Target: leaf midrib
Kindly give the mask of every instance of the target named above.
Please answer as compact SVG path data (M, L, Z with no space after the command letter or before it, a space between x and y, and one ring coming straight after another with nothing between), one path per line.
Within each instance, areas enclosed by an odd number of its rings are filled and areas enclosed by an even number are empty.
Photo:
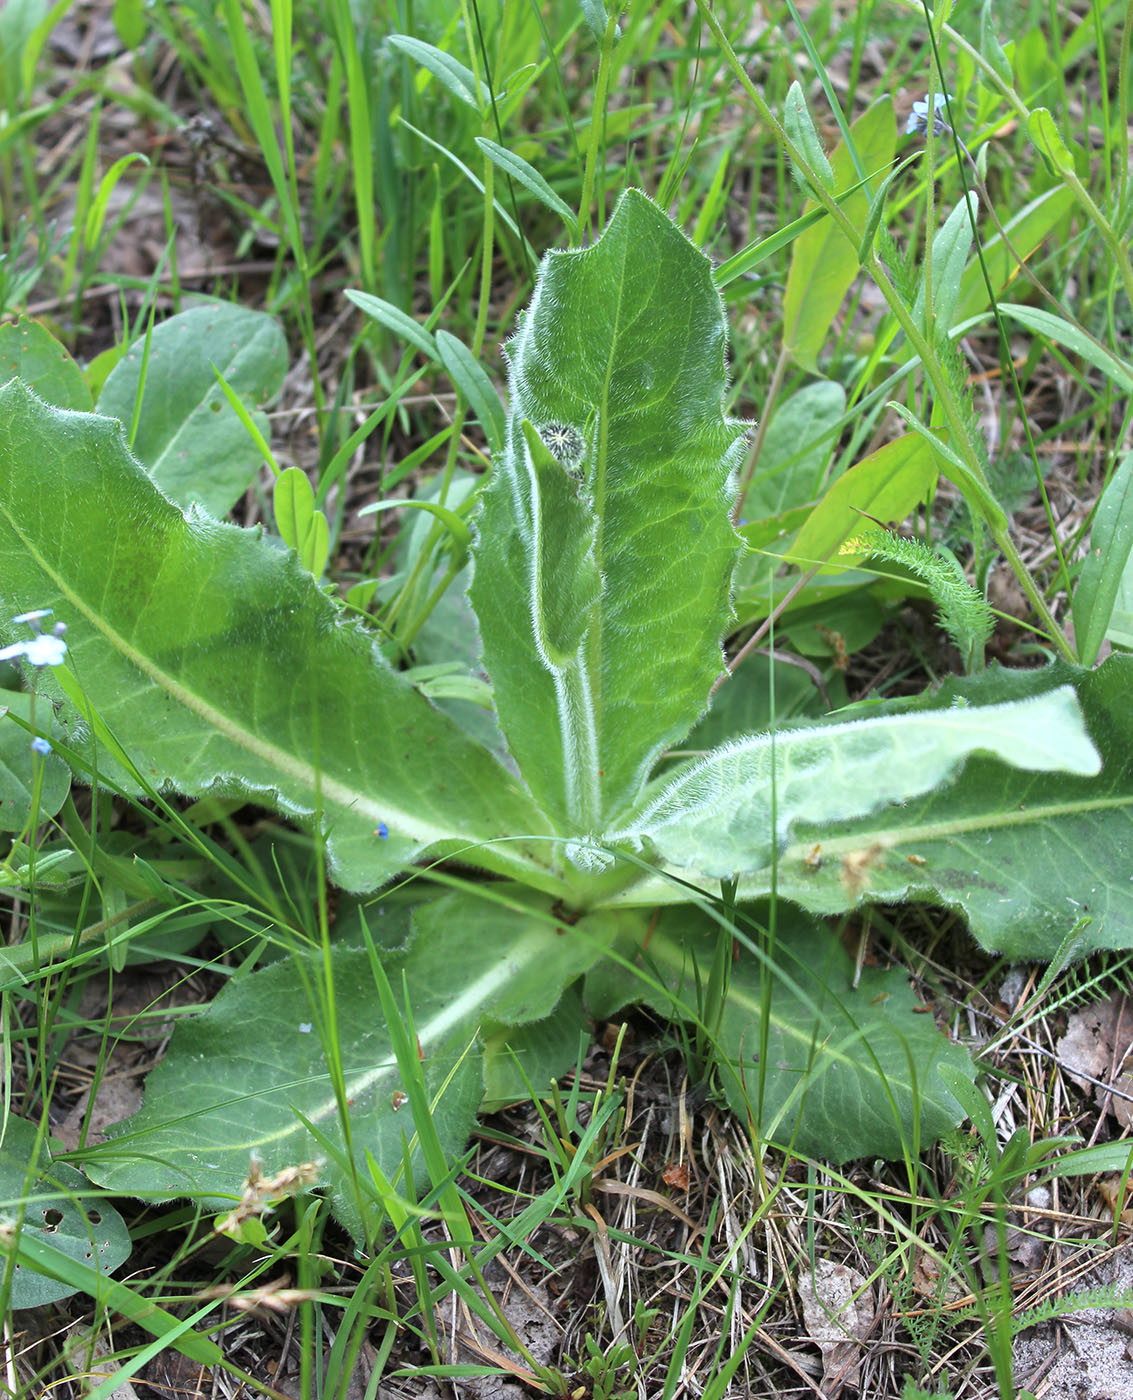
M234 744L271 765L307 789L378 824L383 821L424 846L472 834L425 822L414 811L390 801L378 802L365 793L319 771L314 766L277 745L266 742L182 684L133 645L82 598L26 535L6 504L0 503L0 511L39 569L65 599L122 656L171 697ZM542 872L540 867L511 851L504 858L517 868Z

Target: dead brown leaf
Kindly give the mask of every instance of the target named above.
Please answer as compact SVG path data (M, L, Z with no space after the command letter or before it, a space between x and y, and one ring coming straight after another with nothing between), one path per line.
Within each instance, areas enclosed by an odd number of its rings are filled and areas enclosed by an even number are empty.
M801 1273L796 1284L809 1337L820 1347L823 1363L822 1389L827 1396L834 1397L844 1388L858 1389L859 1373L864 1353L863 1342L874 1322L877 1306L873 1290L867 1287L865 1278L847 1265L829 1260L818 1260L813 1270Z
M1058 1055L1079 1087L1092 1094L1101 1109L1111 1111L1124 1129L1133 1126L1133 1068L1130 1061L1133 1048L1133 997L1115 994L1106 1001L1097 1003L1074 1013L1069 1019L1066 1032L1055 1045Z

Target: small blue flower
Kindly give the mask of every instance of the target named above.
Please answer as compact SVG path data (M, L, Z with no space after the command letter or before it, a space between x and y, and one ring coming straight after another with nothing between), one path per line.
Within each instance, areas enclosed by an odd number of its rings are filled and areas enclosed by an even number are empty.
M389 838L389 830L388 826L384 821L380 821L376 830L376 834L380 839L385 840Z
M907 135L927 133L929 110L927 98L914 101L905 129ZM934 95L933 104L933 128L935 136L939 136L949 129L943 118L936 114L946 107L946 96L939 92Z
M32 750L41 755L45 756L52 752L52 748L50 742L45 738L41 736L37 736L31 740L31 746Z
M38 668L61 665L68 649L63 637L66 630L66 624L56 623L51 633L42 633L39 624L42 619L50 615L50 610L39 610L18 615L13 620L15 624L25 623L31 627L34 635L27 641L15 643L0 650L0 661L23 657L33 666Z

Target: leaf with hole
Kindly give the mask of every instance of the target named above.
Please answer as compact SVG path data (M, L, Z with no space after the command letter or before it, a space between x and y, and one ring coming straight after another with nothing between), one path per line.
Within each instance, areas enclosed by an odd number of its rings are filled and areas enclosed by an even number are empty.
M47 402L62 408L89 411L93 406L92 396L81 371L64 346L38 321L20 317L16 322L0 325L0 383L14 375L19 377Z
M9 1226L20 1220L12 1287L12 1306L16 1309L39 1307L67 1298L79 1288L49 1277L35 1268L36 1258L27 1246L36 1241L46 1248L48 1261L54 1256L85 1263L106 1277L128 1260L132 1243L122 1216L79 1172L65 1162L53 1161L47 1141L41 1143L36 1167L32 1167L38 1136L34 1125L12 1114L5 1119L3 1140L0 1144L0 1210Z

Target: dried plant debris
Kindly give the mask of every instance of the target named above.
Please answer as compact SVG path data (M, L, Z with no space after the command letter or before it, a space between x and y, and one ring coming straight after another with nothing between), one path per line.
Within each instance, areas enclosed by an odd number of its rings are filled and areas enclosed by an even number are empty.
M1057 1043L1057 1053L1076 1084L1085 1092L1091 1092L1103 1114L1110 1110L1122 1128L1133 1126L1133 997L1115 994L1106 1001L1097 1003L1073 1014L1069 1019L1066 1032Z
M817 1260L813 1270L801 1273L796 1285L808 1334L821 1350L823 1363L822 1387L824 1394L832 1398L845 1390L856 1391L859 1386L859 1372L864 1353L864 1341L871 1330L877 1313L876 1299L865 1278L847 1265L829 1260Z
M1133 1400L1133 1338L1130 1334L1129 1300L1133 1295L1133 1258L1127 1248L1121 1248L1087 1280L1078 1310L1065 1312L1020 1334L1014 1345L1015 1384L1030 1389L1047 1400ZM1070 1297L1053 1300L1051 1310L1075 1303Z

